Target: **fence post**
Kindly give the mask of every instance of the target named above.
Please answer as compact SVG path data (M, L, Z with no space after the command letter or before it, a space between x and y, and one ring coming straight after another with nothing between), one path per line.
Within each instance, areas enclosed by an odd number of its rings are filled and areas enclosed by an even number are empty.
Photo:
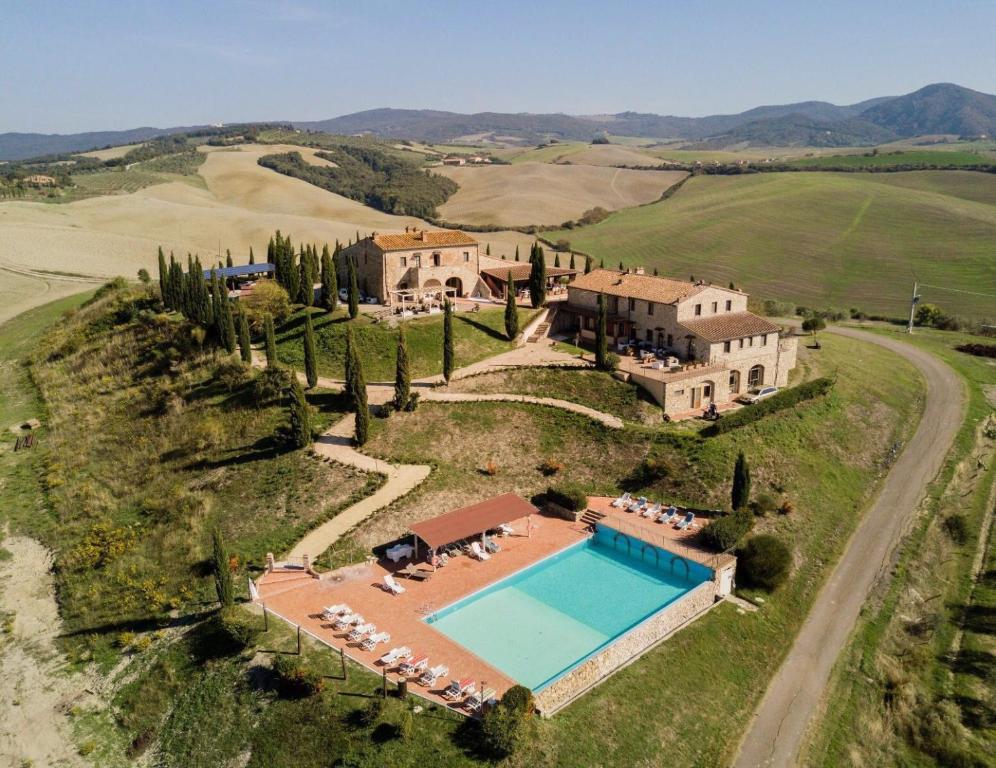
M301 653L301 626L297 624L297 654L300 655Z
M340 648L340 657L342 668L342 676L344 681L346 681L348 676L344 653L344 649Z
M263 608L264 632L268 632L268 612L264 603L262 607Z

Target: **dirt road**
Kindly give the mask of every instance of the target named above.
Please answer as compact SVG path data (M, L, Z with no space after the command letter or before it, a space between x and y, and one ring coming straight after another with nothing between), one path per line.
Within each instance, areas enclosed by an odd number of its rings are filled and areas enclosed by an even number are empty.
M840 561L821 590L791 650L772 681L747 730L734 765L740 768L795 766L807 729L820 704L833 667L851 634L861 608L874 584L887 573L892 553L912 519L929 483L936 477L964 417L965 393L962 381L952 369L928 353L904 343L851 328L833 328L834 333L877 344L905 357L919 369L927 383L925 410L917 430L888 475L876 500L861 521Z

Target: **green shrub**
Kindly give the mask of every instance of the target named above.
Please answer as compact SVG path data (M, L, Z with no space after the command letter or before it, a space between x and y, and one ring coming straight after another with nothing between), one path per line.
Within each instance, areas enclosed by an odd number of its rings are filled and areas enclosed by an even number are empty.
M481 729L483 745L488 752L498 758L509 756L523 746L529 735L529 720L533 706L532 694L528 689L517 685L507 690L498 705L485 713Z
M321 691L324 686L324 679L318 671L304 664L298 656L281 654L276 656L271 667L278 677L280 693L288 698L301 698L310 696Z
M779 509L779 502L775 497L767 493L761 493L751 502L751 506L755 514L762 516L772 513Z
M759 587L771 591L785 582L791 569L792 555L787 545L778 537L768 534L761 534L750 539L738 554L737 577L739 582L745 586Z
M581 511L587 508L588 500L587 496L581 488L574 484L568 483L562 483L558 485L548 487L546 495L549 501L567 509L573 511Z
M383 718L386 708L386 700L379 696L375 696L360 713L360 719L363 725L369 727L375 725Z
M256 619L239 608L231 607L220 611L217 618L217 625L221 633L233 646L241 649L254 645L261 630Z
M969 530L967 521L964 515L958 514L953 514L944 518L943 525L946 532L954 543L960 545L964 545L969 539Z
M702 530L700 535L703 541L710 546L720 551L725 551L736 546L740 541L753 527L753 514L745 508L714 520Z
M703 436L715 436L755 422L768 415L791 407L805 401L827 394L833 388L833 380L825 377L812 380L791 388L783 390L766 399L725 416L702 431Z

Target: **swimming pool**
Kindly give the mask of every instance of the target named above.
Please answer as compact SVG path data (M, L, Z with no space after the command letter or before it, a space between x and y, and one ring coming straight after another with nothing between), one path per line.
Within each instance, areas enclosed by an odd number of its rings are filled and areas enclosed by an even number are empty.
M516 681L536 692L546 687L635 626L713 576L711 570L607 527L599 527L595 535L438 611L425 619L428 623Z

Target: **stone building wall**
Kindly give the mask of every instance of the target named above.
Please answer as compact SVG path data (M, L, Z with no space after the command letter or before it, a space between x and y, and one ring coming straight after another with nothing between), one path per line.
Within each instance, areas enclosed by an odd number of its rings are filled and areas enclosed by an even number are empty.
M676 602L666 607L639 625L594 656L534 696L536 708L543 715L551 715L639 656L655 644L710 607L716 601L717 583L712 580L701 584Z

